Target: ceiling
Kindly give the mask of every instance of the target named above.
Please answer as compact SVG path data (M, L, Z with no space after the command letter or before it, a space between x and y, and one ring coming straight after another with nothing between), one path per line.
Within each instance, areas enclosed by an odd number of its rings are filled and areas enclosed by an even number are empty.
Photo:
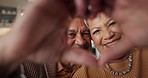
M15 7L20 7L24 6L27 2L29 0L0 0L0 5L4 6Z

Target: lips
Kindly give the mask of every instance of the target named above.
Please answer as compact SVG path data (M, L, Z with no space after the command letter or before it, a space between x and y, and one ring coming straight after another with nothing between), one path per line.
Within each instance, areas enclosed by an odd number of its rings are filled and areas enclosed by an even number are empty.
M107 47L111 47L112 46L118 41L119 41L120 38L116 38L118 39L115 39L111 41L104 44L103 45Z

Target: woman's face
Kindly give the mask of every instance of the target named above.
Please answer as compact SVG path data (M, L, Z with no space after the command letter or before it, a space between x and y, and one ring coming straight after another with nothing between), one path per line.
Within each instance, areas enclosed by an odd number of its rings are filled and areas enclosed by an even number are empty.
M96 46L96 47L100 52L104 49L109 48L113 46L119 41L122 35L122 34L118 26L115 21L114 21L109 17L102 13L101 13L99 14L98 14L96 18L92 19L89 19L88 22L89 27L91 35L92 38Z

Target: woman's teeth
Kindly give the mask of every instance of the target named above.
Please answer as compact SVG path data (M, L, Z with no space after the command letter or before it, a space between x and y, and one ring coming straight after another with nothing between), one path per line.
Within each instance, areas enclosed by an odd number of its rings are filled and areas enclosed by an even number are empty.
M112 42L105 45L108 47L113 46L116 42L115 40L114 42Z

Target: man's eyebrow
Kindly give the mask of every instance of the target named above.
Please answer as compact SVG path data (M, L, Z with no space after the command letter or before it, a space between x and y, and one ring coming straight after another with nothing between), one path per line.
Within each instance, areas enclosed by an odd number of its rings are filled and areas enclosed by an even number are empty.
M88 31L89 33L89 29L85 29L84 32Z
M69 32L74 32L76 31L71 29L69 30L67 31Z

